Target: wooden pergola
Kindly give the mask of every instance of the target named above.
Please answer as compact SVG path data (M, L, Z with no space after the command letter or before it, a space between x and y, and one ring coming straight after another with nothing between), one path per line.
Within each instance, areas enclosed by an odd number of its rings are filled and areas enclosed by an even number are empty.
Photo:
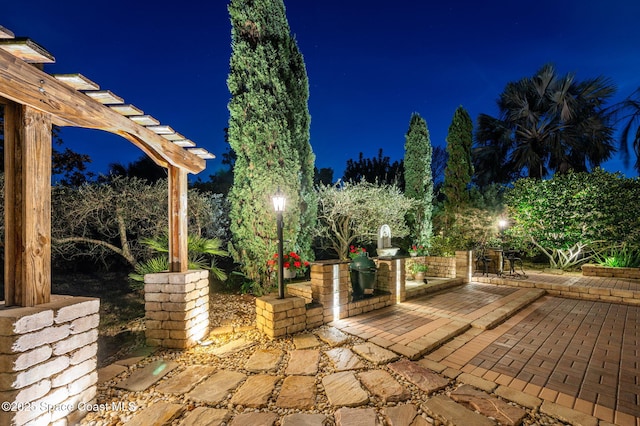
M49 75L43 71L43 64L55 61L52 55L30 39L14 37L12 32L0 26L0 104L4 105L5 117L4 141L5 171L5 306L32 306L49 302L51 293L51 183L52 125L97 129L120 135L131 142L152 158L155 163L168 169L169 231L170 272L186 272L188 267L187 250L187 173L198 173L205 168L205 160L214 156L173 130L107 90L101 90L97 84L79 74Z

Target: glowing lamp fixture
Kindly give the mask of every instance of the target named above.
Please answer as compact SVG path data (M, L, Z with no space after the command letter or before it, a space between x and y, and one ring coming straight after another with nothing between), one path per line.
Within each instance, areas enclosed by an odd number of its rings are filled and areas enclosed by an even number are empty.
M272 198L274 209L277 212L284 212L285 208L286 200L286 198L283 192L282 192L279 187L276 193Z

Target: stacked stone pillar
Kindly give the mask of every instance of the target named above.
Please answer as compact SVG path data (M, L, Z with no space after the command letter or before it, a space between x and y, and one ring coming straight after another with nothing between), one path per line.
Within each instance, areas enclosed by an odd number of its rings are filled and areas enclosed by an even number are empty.
M331 321L348 317L348 307L350 295L350 284L348 266L348 261L332 260L315 262L311 266L311 272L310 272L313 301L319 303L323 306L323 322L327 323Z
M406 300L406 290L405 286L406 276L405 265L406 259L402 257L396 257L398 258L382 259L376 259L377 267L378 267L376 289L385 292L391 293L391 300L395 303L399 303Z
M5 307L3 301L0 305L0 399L3 404L0 411L0 425L24 425L75 424L86 414L88 405L95 399L97 378L97 349L99 317L99 299L94 298L51 295L51 302L30 307Z
M147 345L183 349L194 346L207 335L209 326L209 289L208 270L193 270L186 272L176 272L149 274L145 275L145 321L146 329L145 334Z
M473 271L472 251L456 251L455 263L455 278L462 278L464 283L470 283Z

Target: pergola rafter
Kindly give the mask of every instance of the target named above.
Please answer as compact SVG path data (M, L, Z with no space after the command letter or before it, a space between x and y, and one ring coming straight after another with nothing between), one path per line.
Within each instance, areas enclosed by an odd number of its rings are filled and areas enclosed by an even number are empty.
M53 56L30 39L14 39L11 32L0 26L0 103L5 104L5 231L5 305L32 306L50 301L51 261L50 257L51 155L51 125L70 126L102 130L122 136L138 147L157 164L168 169L169 183L169 258L172 272L186 272L188 267L187 250L187 173L198 173L205 168L205 159L216 157L201 148L193 148L195 144L132 105L126 105L122 99L108 91L100 90L98 85L80 74L47 75L39 64L53 62Z

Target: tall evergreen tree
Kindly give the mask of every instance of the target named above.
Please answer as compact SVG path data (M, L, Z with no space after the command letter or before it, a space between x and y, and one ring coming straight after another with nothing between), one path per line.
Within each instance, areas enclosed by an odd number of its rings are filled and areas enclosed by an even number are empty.
M364 154L360 151L358 161L352 159L348 159L342 180L346 182L357 183L361 181L365 181L371 183L382 183L391 185L395 185L402 190L404 189L404 166L402 161L395 161L391 164L390 157L383 155L383 149L380 147L377 157L369 158L364 158Z
M415 213L410 219L412 240L429 248L432 235L433 189L434 185L431 167L433 151L426 122L418 113L412 113L409 126L405 139L404 175L405 179L405 196L420 201Z
M282 0L231 0L229 10L232 26L232 51L229 76L227 82L231 95L229 106L230 115L228 132L230 145L236 156L233 185L229 193L231 228L233 239L232 253L249 279L260 281L266 276L267 268L266 262L276 250L276 221L271 199L277 188L281 189L287 197L284 236L287 250L299 249L299 235L302 223L307 220L301 210L302 184L307 181L307 162L313 162L311 149L304 144L305 137L308 146L308 112L300 111L301 106L305 107L308 88L303 61L291 36ZM313 165L310 172L313 177Z
M290 75L284 79L288 87L287 92L291 102L289 110L290 118L289 130L291 130L292 144L299 152L300 168L300 227L297 233L296 248L305 259L314 259L312 244L316 226L318 205L314 183L315 157L310 144L310 116L308 108L309 90L307 73L303 57L294 38L290 37L288 41L290 60Z
M447 151L448 157L443 188L443 192L445 196L444 207L445 216L448 222L469 203L469 192L468 187L471 181L473 174L473 166L471 156L473 124L468 112L460 105L456 110L451 124L448 131L447 142Z

